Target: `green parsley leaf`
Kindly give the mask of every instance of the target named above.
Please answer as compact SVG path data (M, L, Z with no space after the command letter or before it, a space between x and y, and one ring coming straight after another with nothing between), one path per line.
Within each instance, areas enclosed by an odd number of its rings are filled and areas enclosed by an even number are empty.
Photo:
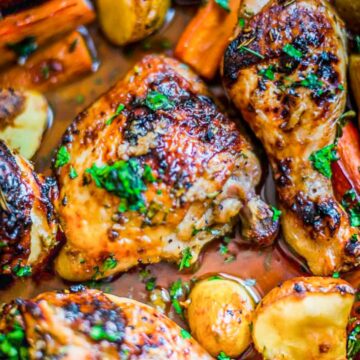
M265 78L270 80L274 80L275 78L274 67L275 66L271 65L269 67L262 69L259 72L259 74Z
M303 55L301 51L297 50L294 46L290 44L286 44L283 48L283 51L288 55L291 57L298 59L302 58Z
M26 59L26 58L37 50L38 46L36 42L36 38L32 36L27 36L29 37L26 37L20 41L15 43L8 43L6 44L7 48L11 50L15 53L18 58L22 59Z
M149 182L152 183L156 181L156 179L153 174L152 171L151 167L147 164L145 164L144 167L144 171L143 176L144 180Z
M338 160L336 150L334 144L331 144L319 150L312 153L309 158L312 164L313 168L320 172L321 174L330 179L332 177L331 162Z
M159 109L165 110L169 110L173 108L174 107L174 103L165 95L159 92L155 91L152 91L148 93L145 101L145 105L150 109L154 111L161 110Z
M118 332L111 331L107 331L102 325L94 325L91 329L89 334L92 339L96 341L106 340L110 342L116 342L122 339L122 334Z
M103 267L102 267L104 271L110 270L114 269L117 266L118 262L114 255L110 255L108 258L107 257L103 263Z
M70 155L68 152L66 147L65 146L61 146L58 151L56 156L55 167L56 168L62 167L68 163L69 163L70 159Z
M222 277L218 276L219 275L213 275L215 276L210 276L210 277L206 279L209 281L218 280L222 280Z
M223 255L227 254L229 250L227 246L228 245L220 244L219 251L221 255Z
M28 351L28 344L26 340L25 331L19 324L15 323L11 328L11 330L7 332L2 332L0 335L0 359L19 360L28 360L30 359Z
M78 175L74 167L72 166L70 166L70 168L69 175L70 179L74 179L78 177Z
M229 4L229 0L215 0L215 3L219 5L222 8L228 12L232 11L231 10Z
M280 218L282 212L280 212L282 211L273 206L271 206L272 212L273 210L272 221L275 222Z
M243 18L239 18L238 21L239 26L242 28L246 27L245 26L245 19Z
M125 105L123 104L119 104L115 112L115 114L110 117L105 123L107 126L111 124L116 117L125 109Z
M175 311L178 315L183 315L183 311L181 306L178 300L177 299L173 299L172 301L172 305Z
M180 279L177 280L171 284L169 292L171 298L178 298L184 295L183 286L182 280Z
M220 352L220 353L217 358L217 360L230 360L232 359L223 352Z
M16 265L13 269L13 273L18 277L28 277L32 275L32 271L31 266L27 265L23 266L19 265Z
M179 268L180 271L184 269L185 268L189 268L191 265L191 260L193 257L192 252L191 254L191 249L188 247L182 251L182 258L180 263Z
M190 333L187 331L183 329L181 329L180 332L181 337L184 339L190 339L191 337Z
M333 278L338 279L340 278L340 273L338 272L334 272L332 276Z
M360 327L358 324L351 332L348 337L347 348L347 359L349 360L353 360L355 359L357 354L360 353L360 341L358 337L358 335L360 332Z
M80 105L81 104L83 104L85 100L85 96L81 94L78 94L75 98L76 103Z
M349 210L350 220L350 225L354 227L360 227L360 208L359 203L357 206Z
M309 73L306 77L306 78L300 81L300 85L308 88L313 90L317 90L320 91L323 84L318 78L316 74L312 73Z
M155 289L156 285L156 277L153 277L149 278L146 282L145 287L147 291L151 291Z

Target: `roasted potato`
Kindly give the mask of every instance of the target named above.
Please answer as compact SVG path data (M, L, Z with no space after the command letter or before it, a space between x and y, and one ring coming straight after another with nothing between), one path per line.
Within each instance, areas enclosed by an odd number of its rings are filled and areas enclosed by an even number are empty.
M205 349L212 355L216 357L219 353L223 352L232 357L238 357L250 345L251 341L250 326L255 302L253 298L243 285L236 281L215 276L199 281L191 291L189 297L190 303L187 309L187 315L190 328L192 334Z
M305 360L318 360L322 359L341 360L346 359L346 328L354 299L354 289L346 282L340 279L320 277L299 277L286 281L280 286L270 291L263 299L257 307L254 315L252 336L256 349L262 354L264 359L279 360Z
M47 124L49 112L48 103L44 96L37 92L33 91L26 91L22 92L9 89L0 89L0 139L5 141L11 148L16 150L23 156L28 159L32 157L40 146L42 136Z
M337 10L340 15L345 21L348 28L354 31L360 31L360 1L356 0L335 0L334 2Z
M148 36L158 29L163 23L170 4L170 0L150 0L146 1L132 0L98 0L97 4L100 22L103 31L110 41L117 45L124 45L138 41Z

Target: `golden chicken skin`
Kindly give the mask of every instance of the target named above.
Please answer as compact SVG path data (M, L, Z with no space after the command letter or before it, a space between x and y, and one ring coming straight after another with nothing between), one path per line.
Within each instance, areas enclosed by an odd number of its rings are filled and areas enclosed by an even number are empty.
M360 248L354 223L334 196L331 180L332 175L331 162L336 160L336 137L337 121L344 111L346 99L346 69L347 59L343 33L343 25L328 3L318 0L301 0L289 1L273 0L247 22L244 28L230 44L224 56L223 69L223 80L229 95L264 146L273 170L282 216L283 235L292 248L306 260L312 273L319 275L327 275L352 268L358 265Z
M231 231L239 216L242 223L242 233L244 240L261 244L270 244L277 234L278 222L269 206L263 202L255 192L255 186L259 183L261 172L259 161L249 143L229 118L221 112L210 96L203 82L183 65L172 59L161 56L147 56L107 93L77 117L65 134L55 160L60 193L60 197L57 206L61 224L67 240L55 262L56 271L65 279L77 281L108 276L128 269L140 263L154 263L163 260L178 262L181 270L195 262L202 247L210 241Z
M89 290L81 286L73 286L69 290L44 293L31 300L16 300L2 307L0 319L0 358L17 358L34 360L38 359L95 360L122 360L126 359L161 360L169 359L178 360L208 360L212 359L188 333L171 320L152 308L136 301L103 293L97 290Z
M18 277L30 276L42 270L60 242L57 240L58 224L56 220L52 203L57 194L57 188L54 178L45 178L35 173L31 164L19 155L13 153L4 142L0 141L0 274Z

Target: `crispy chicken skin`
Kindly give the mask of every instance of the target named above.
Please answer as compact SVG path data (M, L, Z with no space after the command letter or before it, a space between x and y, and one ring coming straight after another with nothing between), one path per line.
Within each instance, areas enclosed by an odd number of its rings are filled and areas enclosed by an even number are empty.
M27 352L31 360L40 359L93 360L130 359L163 360L161 359L188 360L212 359L193 338L188 339L181 335L181 329L177 324L154 309L148 306L133 300L103 293L97 290L88 290L81 286L72 286L70 290L44 293L32 300L18 300L3 306L0 323L0 332L8 337L16 330L23 333L21 346L16 347L18 351Z
M58 223L55 219L54 210L52 203L57 193L57 187L54 179L41 177L35 173L30 163L20 156L11 152L4 142L0 141L0 260L0 274L19 276L28 276L37 272L43 268L49 258L53 253L58 243L57 238Z
M333 146L336 135L336 122L344 110L346 98L346 51L343 36L343 25L330 6L319 0L297 0L293 2L274 0L248 21L245 28L230 44L224 56L223 79L229 95L264 146L273 169L282 214L282 225L285 239L297 253L304 257L313 273L325 275L341 270L347 270L358 265L360 248L353 236L358 231L350 226L348 216L334 197L331 181L331 173L317 170L335 158ZM323 153L316 153L323 148Z
M242 223L242 232L245 240L265 244L271 243L277 234L278 222L272 219L272 210L255 194L255 187L259 182L261 171L260 164L249 143L240 133L233 122L220 112L217 106L210 97L203 82L185 67L175 60L160 56L147 56L105 95L89 108L80 114L65 134L58 156L68 154L69 161L57 170L60 189L60 198L57 206L60 219L67 241L56 260L56 270L64 278L76 281L107 276L126 270L140 263L154 263L161 260L178 261L184 258L183 267L189 267L197 258L202 247L211 240L232 230L236 218L240 216ZM78 175L74 178L70 172L75 170Z

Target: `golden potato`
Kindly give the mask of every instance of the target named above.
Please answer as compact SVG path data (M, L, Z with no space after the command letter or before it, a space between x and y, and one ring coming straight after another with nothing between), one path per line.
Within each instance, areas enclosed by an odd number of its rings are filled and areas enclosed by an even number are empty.
M44 96L37 92L33 91L27 91L21 92L10 89L0 89L0 139L5 141L11 148L16 150L23 156L28 159L32 157L40 146L43 133L47 125L49 110L48 103Z
M354 299L354 289L346 282L340 279L316 277L300 277L286 281L280 286L272 290L265 296L256 309L253 322L253 339L256 349L262 354L264 359L278 360L321 360L325 359L334 360L346 360L346 328Z
M340 16L342 17L346 24L347 28L357 32L360 31L360 1L358 0L335 0L335 7L337 10Z
M238 357L250 345L251 341L250 326L255 305L255 301L245 287L238 282L216 276L205 279L197 283L191 291L189 297L190 303L187 309L187 316L192 335L210 354L216 357L221 351L232 357Z
M100 22L103 31L110 41L117 45L124 45L138 41L148 36L158 29L163 23L168 9L170 5L170 0L149 0L145 1L133 0L98 0L97 4Z

